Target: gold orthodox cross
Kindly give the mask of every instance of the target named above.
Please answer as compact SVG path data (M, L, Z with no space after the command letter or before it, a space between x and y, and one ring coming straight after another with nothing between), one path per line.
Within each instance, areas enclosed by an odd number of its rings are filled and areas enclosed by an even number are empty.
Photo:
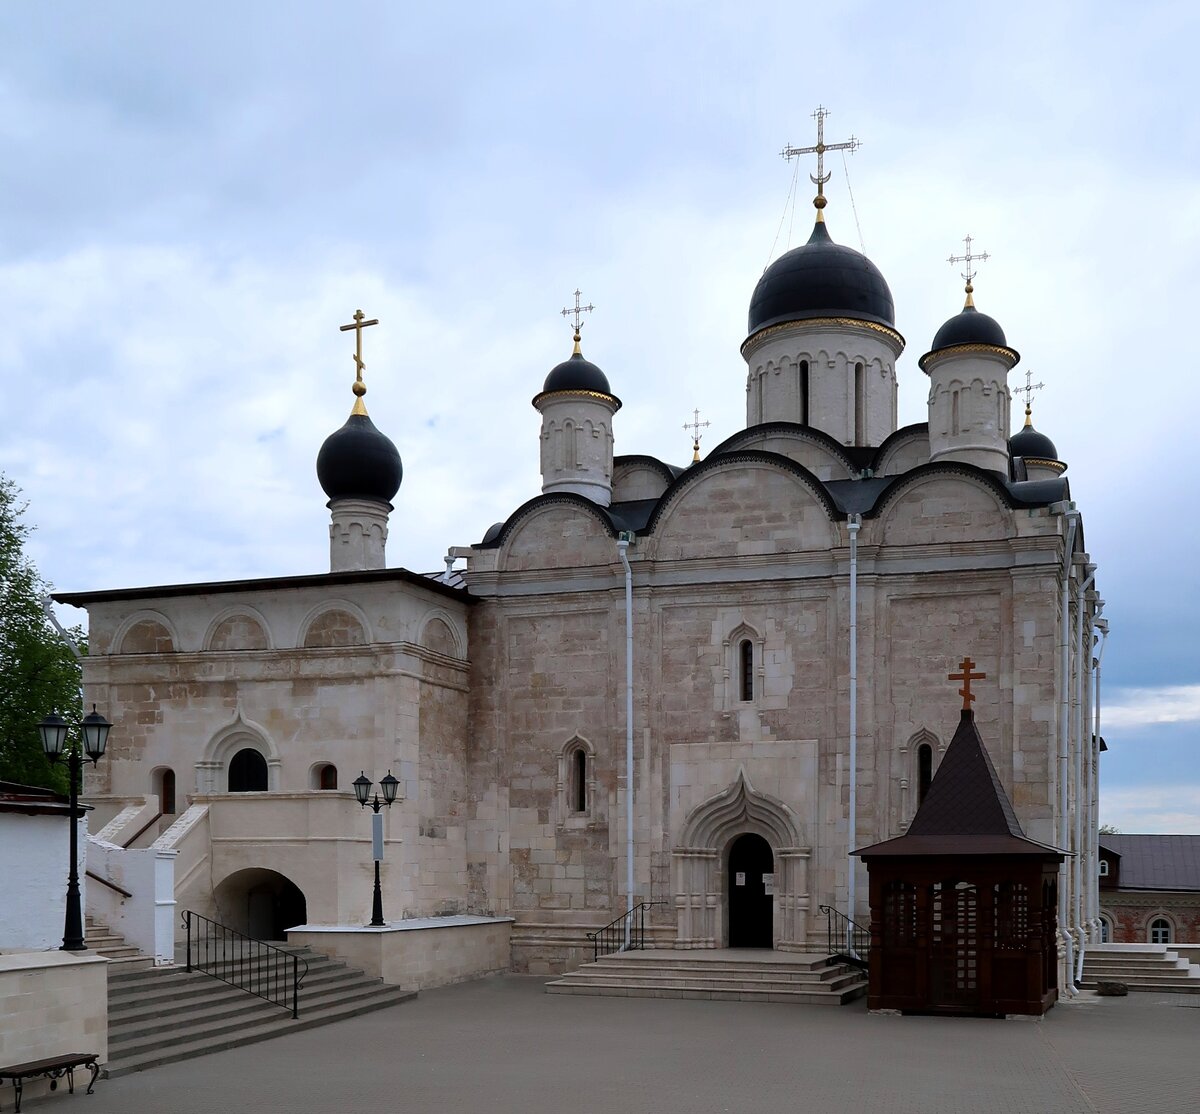
M967 656L960 664L961 673L947 675L949 680L963 681L963 687L957 691L963 698L963 710L970 710L971 703L977 698L971 691L971 680L986 679L986 674L972 672L976 664Z
M817 176L809 175L810 179L817 187L817 196L813 203L818 211L818 220L823 220L822 210L825 205L823 187L832 177L824 171L823 156L827 151L848 150L852 152L862 145L852 134L848 141L826 144L824 140L824 120L830 113L820 104L812 116L817 122L817 142L815 146L799 147L788 145L780 153L789 163L793 157L815 153L817 157Z
M362 373L365 367L362 357L362 332L363 328L379 324L378 319L363 320L365 316L359 308L354 314L352 323L340 326L340 331L348 331L352 329L356 331L356 350L353 358L356 366L356 380L352 389L357 399L352 414L366 414L365 406L362 401L362 397L366 392L366 388L362 378Z
M1031 401L1033 393L1044 388L1045 384L1040 382L1036 384L1032 384L1032 371L1027 368L1026 375L1026 386L1015 390L1014 394L1023 394L1026 398L1025 408L1026 414L1026 425L1031 424Z
M689 423L685 423L683 427L685 431L691 431L693 438L693 463L700 461L699 449L699 445L701 434L701 429L708 428L711 424L708 420L702 423L699 420L699 413L698 408L694 410L693 422Z

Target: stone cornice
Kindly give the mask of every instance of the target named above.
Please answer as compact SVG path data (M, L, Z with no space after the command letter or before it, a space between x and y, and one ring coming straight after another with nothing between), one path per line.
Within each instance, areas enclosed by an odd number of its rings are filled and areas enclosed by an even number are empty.
M844 329L851 332L862 331L874 334L890 343L898 356L905 346L905 339L896 329L879 323L842 316L808 318L783 322L758 330L746 339L741 346L741 354L748 361L761 346L782 333L796 333L801 329Z

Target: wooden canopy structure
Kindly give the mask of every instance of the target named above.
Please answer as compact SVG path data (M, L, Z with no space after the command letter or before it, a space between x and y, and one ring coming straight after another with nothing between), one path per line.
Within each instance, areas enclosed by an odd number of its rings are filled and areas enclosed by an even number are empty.
M1058 868L1064 857L1060 851L1026 838L979 735L968 700L957 730L907 834L854 852L866 862L870 881L871 933L868 1005L873 1010L981 1015L1041 1015L1057 1001L1056 922Z

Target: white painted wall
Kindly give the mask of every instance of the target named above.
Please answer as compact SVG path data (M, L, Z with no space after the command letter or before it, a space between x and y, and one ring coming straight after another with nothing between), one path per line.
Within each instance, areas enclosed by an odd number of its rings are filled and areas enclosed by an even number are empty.
M0 877L4 884L4 900L0 902L0 952L39 951L60 947L62 943L69 868L69 822L65 814L33 815L0 811ZM79 819L79 869L81 896L86 909L86 864L87 816Z

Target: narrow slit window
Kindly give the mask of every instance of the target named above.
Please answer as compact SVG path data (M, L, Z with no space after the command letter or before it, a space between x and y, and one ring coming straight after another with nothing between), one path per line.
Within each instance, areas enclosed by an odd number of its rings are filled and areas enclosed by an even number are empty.
M960 431L960 417L959 400L960 392L957 390L953 390L951 398L951 435L958 435Z
M577 813L587 812L587 753L580 747L573 752L571 762L571 810Z
M163 815L174 815L176 811L176 782L174 770L166 769L162 774L160 797L160 810Z
M748 639L742 641L739 648L740 676L740 700L745 701L750 701L754 699L754 664L753 643Z
M855 363L854 374L854 400L855 404L854 421L855 426L854 435L854 444L863 446L866 442L866 411L865 388L865 372L864 363Z
M809 361L801 360L799 364L800 424L806 426L810 425L809 376Z
M932 747L928 744L921 744L918 748L917 754L918 766L918 806L923 802L927 794L932 778Z

